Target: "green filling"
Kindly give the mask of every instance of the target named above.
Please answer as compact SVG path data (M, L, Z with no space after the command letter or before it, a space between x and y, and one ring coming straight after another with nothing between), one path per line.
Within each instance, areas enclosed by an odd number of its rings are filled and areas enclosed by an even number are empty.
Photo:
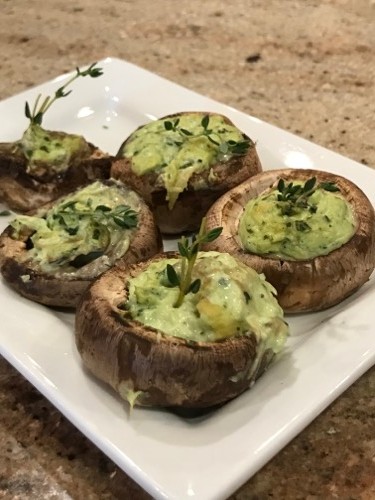
M17 238L22 234L30 232L31 247L26 253L25 259L37 262L44 271L49 272L62 270L79 268L104 254L112 256L114 260L125 254L128 248L132 229L137 225L137 212L139 208L139 200L135 193L120 189L115 186L107 186L96 182L66 197L47 212L43 217L33 216L19 216L11 224L15 231L13 237Z
M173 207L180 193L187 187L189 180L195 173L199 173L209 168L220 161L226 161L234 154L244 154L249 144L245 141L242 133L235 127L227 123L221 115L210 115L207 127L204 121L205 114L193 113L155 121L148 124L137 130L127 142L121 152L122 156L131 159L133 171L140 176L152 171L158 172L160 180L165 187L170 210Z
M177 308L173 307L178 295L178 289L166 286L165 272L167 264L173 265L177 269L181 262L179 259L166 259L152 263L145 271L129 281L129 297L126 306L126 311L132 318L158 330L164 334L195 342L216 342L237 335L255 334L263 351L270 349L277 354L283 346L289 329L283 319L283 312L274 295L276 291L264 278L252 269L237 261L231 255L214 252L201 252L198 256L193 272L193 279L201 279L201 287L196 294L190 293L186 295L181 306Z
M64 132L47 131L37 124L31 124L25 131L19 144L24 154L28 161L27 173L34 175L40 175L46 172L55 174L65 171L76 156L84 156L89 154L89 146L83 137L77 135L62 133Z
M356 226L355 218L351 207L339 193L331 192L318 188L308 199L308 204L305 208L295 207L291 211L287 202L280 201L277 197L281 194L275 189L249 201L246 205L239 224L239 237L244 248L248 251L255 254L276 256L286 260L304 260L327 254L348 242L355 232Z
M148 394L143 391L134 391L134 386L132 382L133 381L123 381L119 383L118 389L121 396L121 397L129 403L131 409L133 409L135 405L144 396Z

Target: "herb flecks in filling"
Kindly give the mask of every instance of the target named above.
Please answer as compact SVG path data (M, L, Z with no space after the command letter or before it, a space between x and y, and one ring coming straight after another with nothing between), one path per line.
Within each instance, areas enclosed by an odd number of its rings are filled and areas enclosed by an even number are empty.
M53 96L46 96L43 100L41 95L39 94L31 110L28 101L25 105L25 115L30 121L29 126L24 133L20 141L15 143L15 147L20 149L28 161L27 169L27 173L36 177L40 177L64 172L75 159L86 156L91 152L89 146L83 137L77 135L60 132L46 130L41 125L45 114L54 102L69 95L71 90L67 91L66 88L78 78L87 76L94 78L101 76L102 72L101 68L96 67L96 62L85 70L76 69L76 73L62 86L56 90Z
M194 342L213 342L239 335L255 334L259 342L265 349L269 348L278 353L284 345L288 330L283 318L283 312L274 296L275 290L264 278L252 269L237 261L231 255L214 252L198 252L192 275L192 281L200 280L200 286L196 293L186 294L179 308L174 307L180 291L176 287L165 286L165 273L166 265L172 266L179 274L181 267L181 259L170 259L153 262L139 275L129 280L129 295L126 307L126 314L146 325L151 326L166 335L178 337Z
M90 148L88 144L82 136L60 132L44 130L40 125L32 123L26 130L18 144L28 161L26 171L29 174L35 177L51 176L66 171L71 164L79 159L88 157L90 153Z
M218 163L226 161L235 156L245 155L253 143L234 126L229 124L223 116L200 113L187 113L166 119L162 119L148 124L136 131L127 142L121 152L122 156L131 159L133 171L140 176L152 171L158 173L158 179L164 186L167 192L166 198L170 209L172 209L178 197L186 188L193 174L200 173Z
M304 260L327 254L343 245L353 236L356 226L356 220L350 205L341 194L338 187L333 182L323 182L319 184L315 177L303 182L298 181L287 183L282 179L279 180L277 187L249 201L246 205L239 226L239 236L245 250L256 254L273 256L289 260Z
M106 254L110 254L116 260L128 250L131 231L137 227L138 221L139 199L133 192L119 190L116 186L106 186L98 181L75 193L66 197L63 201L53 206L44 217L30 216L19 216L11 224L15 231L13 237L18 238L23 235L28 235L28 249L25 255L26 261L30 259L36 262L47 272L72 270L81 267Z

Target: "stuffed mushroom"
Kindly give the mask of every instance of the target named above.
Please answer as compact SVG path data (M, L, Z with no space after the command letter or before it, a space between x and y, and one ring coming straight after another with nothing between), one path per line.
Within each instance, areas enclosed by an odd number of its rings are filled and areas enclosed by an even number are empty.
M170 251L126 269L115 267L101 275L86 292L76 314L76 342L85 366L97 377L107 383L132 405L190 408L207 408L226 402L248 389L267 367L276 354L282 350L288 334L288 327L283 318L283 312L274 296L275 290L263 277L229 255L215 252L199 252L191 277L192 281L187 294L179 301L181 291L176 285L176 276L181 276L185 265L179 255Z
M77 188L88 184L97 179L109 179L112 158L87 141L81 136L54 131L47 131L36 125L27 130L22 139L13 143L0 143L0 199L14 211L24 213L37 208Z
M117 181L97 181L39 209L34 215L20 215L11 222L0 237L0 270L7 283L23 296L46 305L69 307L75 307L83 292L91 281L118 261L129 264L148 258L161 250L162 246L161 238L150 210L138 194Z
M279 303L286 312L315 311L327 308L338 303L351 294L368 280L375 266L375 224L374 209L366 196L357 186L347 179L327 172L301 169L285 169L265 172L250 179L226 194L212 206L207 216L207 227L223 226L223 232L217 240L206 245L206 249L226 251L258 271L264 273L267 279L277 289Z
M212 203L224 193L249 177L261 171L261 165L253 141L236 127L227 117L218 114L198 112L185 112L164 117L141 127L131 134L120 147L111 171L111 175L126 182L139 192L150 206L156 218L157 224L164 234L176 234L185 231L195 231L199 226L202 218Z
M93 64L87 70L76 69L76 74L69 79L63 86L57 89L53 96L38 96L32 108L25 102L25 115L30 122L20 139L9 143L0 143L0 201L4 202L13 210L24 213L39 207L97 179L109 179L112 157L89 142L82 135L70 134L62 131L48 130L41 125L47 111L56 100L68 96L71 91L66 91L67 86L78 78L88 76L94 78L101 76L102 70Z

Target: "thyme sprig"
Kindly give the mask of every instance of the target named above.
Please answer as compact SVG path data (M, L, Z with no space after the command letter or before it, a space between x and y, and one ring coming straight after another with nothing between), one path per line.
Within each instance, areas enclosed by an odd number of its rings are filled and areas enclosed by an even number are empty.
M168 120L164 121L164 126L167 131L171 131L179 133L182 139L185 139L194 135L196 137L205 137L213 144L218 147L219 155L219 159L223 159L229 156L235 155L240 156L245 155L252 144L251 140L247 138L242 141L236 141L232 140L224 141L220 134L209 128L210 119L210 115L204 115L201 121L202 132L200 134L196 135L184 128L179 126L180 118L177 118L172 121Z
M99 205L94 208L96 209L90 209L92 203L90 199L87 202L87 206L90 210L80 210L76 208L77 201L66 202L58 211L54 213L52 217L63 227L65 231L72 235L76 234L79 226L80 220L89 218L93 222L106 227L108 221L112 220L117 225L125 229L130 229L136 227L138 223L138 214L127 205L119 205L112 209L105 205Z
M79 77L84 77L89 76L93 78L100 77L103 73L102 69L96 66L96 62L89 66L86 70L80 70L77 66L76 72L65 84L56 90L54 96L46 96L39 107L39 105L42 95L38 95L31 110L28 102L25 103L25 116L29 119L31 124L41 125L44 116L47 111L56 100L68 96L73 90L66 91L66 88Z
M205 226L206 220L203 218L198 235L192 237L191 242L188 237L183 236L178 243L178 249L181 256L181 265L180 272L179 275L174 266L167 264L165 271L169 287L179 287L179 294L175 303L174 306L176 308L180 307L186 294L191 293L196 294L199 290L201 285L201 281L199 278L192 281L192 273L200 248L202 244L214 241L222 232L222 227L215 228L207 232L205 230Z
M283 215L294 215L298 209L308 209L310 212L315 213L317 209L315 205L309 204L309 199L314 192L319 188L330 192L337 192L339 189L334 182L320 182L318 185L316 177L312 177L303 184L293 184L293 182L286 184L282 177L279 181L277 187L278 190L277 199L280 203L279 206Z

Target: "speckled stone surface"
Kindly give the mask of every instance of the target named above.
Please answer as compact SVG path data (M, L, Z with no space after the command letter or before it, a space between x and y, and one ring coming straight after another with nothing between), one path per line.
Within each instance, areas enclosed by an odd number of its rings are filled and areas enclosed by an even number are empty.
M105 0L48 1L43 3L35 0L2 0L0 6L0 98L4 98L74 68L110 55L126 59L187 87L272 123L375 168L375 2L371 0L235 0L228 2L215 0L180 2L173 0ZM42 396L4 360L0 360L0 499L145 499L150 497L82 435ZM232 499L353 499L370 500L375 498L375 367L362 377L280 453L233 495Z

